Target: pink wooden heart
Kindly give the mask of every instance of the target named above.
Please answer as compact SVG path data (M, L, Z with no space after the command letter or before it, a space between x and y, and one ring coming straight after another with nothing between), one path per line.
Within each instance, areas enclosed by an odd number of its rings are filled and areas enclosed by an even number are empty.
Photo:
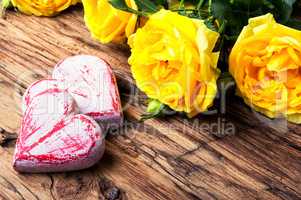
M58 86L61 81L51 80L44 80L33 84L30 88L29 91L38 91L29 102L24 114L19 137L17 141L13 164L14 168L18 171L25 172L54 172L76 170L83 169L91 166L97 162L103 155L105 145L102 130L98 124L90 117L78 113L78 109L75 101L68 91ZM28 91L27 95L32 94ZM44 87L46 83L47 87Z
M67 89L63 80L49 79L43 79L35 82L29 87L28 87L23 96L22 103L22 110L23 114L24 114L27 108L31 103L35 96L38 96L46 92L54 92L67 91Z
M70 57L62 61L55 67L52 75L55 80L42 80L35 83L41 85L38 87L29 87L24 95L22 106L23 114L35 96L47 89L57 89L68 90L75 100L79 108L80 113L90 116L97 121L100 122L105 131L107 127L117 127L121 125L123 121L123 117L119 94L115 77L109 65L105 62L97 57L88 55L80 55L76 56Z
M78 105L80 113L93 117L96 121L101 122L103 126L118 126L122 124L123 120L122 110L121 106L120 99L115 77L109 65L104 61L98 57L87 55L80 55L76 56L70 57L62 61L54 68L53 75L53 79L61 79L65 81L66 86Z

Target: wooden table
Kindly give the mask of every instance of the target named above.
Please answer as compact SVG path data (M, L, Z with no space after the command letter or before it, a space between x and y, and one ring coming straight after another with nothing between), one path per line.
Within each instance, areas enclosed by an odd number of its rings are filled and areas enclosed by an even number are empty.
M44 18L30 17L11 11L7 13L6 19L0 19L0 133L0 199L112 199L137 199L141 200L168 199L172 200L193 199L301 199L301 126L274 121L262 118L247 107L239 97L228 99L225 115L202 115L192 120L179 115L158 119L149 120L144 123L139 122L139 117L145 109L145 96L139 92L132 98L130 89L134 83L127 62L129 52L126 47L115 45L101 45L92 39L84 24L81 7L69 9L57 18ZM94 54L111 63L117 76L123 103L128 105L124 113L128 125L121 129L119 134L112 134L107 137L105 157L95 166L81 172L41 174L18 174L12 169L11 162L21 117L20 106L21 96L29 84L50 74L53 66L62 58L77 54ZM214 126L218 123L226 125L234 125L235 135L215 135Z

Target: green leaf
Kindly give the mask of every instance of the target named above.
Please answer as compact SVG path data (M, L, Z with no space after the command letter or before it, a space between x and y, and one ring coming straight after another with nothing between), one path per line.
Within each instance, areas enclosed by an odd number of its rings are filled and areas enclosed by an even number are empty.
M227 22L227 28L226 26L224 32L230 36L237 35L240 33L244 25L246 25L248 21L249 15L248 11L246 11L241 8L237 7L233 4L231 4L231 1L219 0L211 0L209 5L209 9L212 16L217 19L221 24L225 22Z
M262 5L263 4L263 0L231 0L230 2L237 7L242 9L243 10L248 10L250 11L258 9L258 7Z
M127 6L125 1L123 0L109 0L109 3L114 7L121 10L126 11L130 8Z
M289 19L292 13L293 9L293 4L297 1L295 0L267 0L275 6L276 11L274 13L278 19L281 23L286 23Z
M166 0L155 0L153 1L155 5L165 7L163 8L168 9L168 1Z
M149 0L135 0L135 2L138 8L138 10L135 10L131 8L126 4L125 0L109 0L109 3L114 7L117 9L128 12L143 16L147 16L158 11L156 4L155 4Z
M230 18L232 14L232 10L230 1L220 0L211 0L209 6L209 11L212 15L214 17L218 19L222 19L222 20Z
M271 10L275 8L274 4L271 2L269 1L271 0L263 0L263 5L270 10Z
M294 28L300 30L301 30L301 19L289 19L285 25L290 26L288 27Z
M131 8L127 6L126 2L124 1L126 0L109 0L109 2L114 8L127 12L133 13L137 15L143 16L147 16L152 13L148 13L143 11L138 11Z
M148 0L135 0L136 5L137 5L139 10L147 13L154 13L158 11L158 9L156 5L156 3L155 5L152 1Z
M133 13L138 14L138 11L135 10L127 6L126 2L124 1L126 0L109 0L109 2L114 8L124 11Z

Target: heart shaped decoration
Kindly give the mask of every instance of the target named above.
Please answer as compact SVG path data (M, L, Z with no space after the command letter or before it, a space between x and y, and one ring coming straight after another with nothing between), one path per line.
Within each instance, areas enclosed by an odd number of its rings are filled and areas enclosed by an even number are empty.
M95 56L85 55L79 55L66 58L57 64L54 69L52 76L53 79L48 79L48 81L38 81L39 87L29 87L25 93L23 99L22 106L23 114L34 97L46 89L59 89L68 90L75 100L79 108L79 112L89 116L101 123L104 130L113 126L117 127L121 125L123 121L123 117L119 94L115 77L109 65L104 61Z
M27 108L35 97L40 95L46 92L53 92L53 93L57 92L66 91L67 93L67 89L63 80L49 79L44 79L35 82L28 87L23 96L22 103L22 110L23 114L24 114Z
M20 134L17 141L13 164L14 168L18 171L23 172L55 172L77 170L87 168L93 165L102 157L104 150L104 130L113 125L120 126L123 120L120 99L115 78L109 65L105 62L97 57L85 55L66 58L55 67L53 74L53 79L46 79L35 82L25 92L22 103L23 116ZM96 120L101 124L97 124Z
M66 59L57 64L53 72L52 78L65 80L66 87L77 103L80 113L90 116L97 121L102 123L103 128L114 126L119 126L123 123L122 107L121 109L120 99L115 77L109 65L104 61L95 56L85 55L78 55Z
M83 169L91 166L97 162L102 156L104 151L104 144L102 128L90 117L81 114L77 114L78 109L75 101L68 91L58 86L63 82L56 80L43 80L35 83L30 86L27 93L27 97L32 99L26 109L22 122L21 131L18 139L14 156L14 167L17 171L26 172L52 172L76 170ZM31 97L33 91L37 93Z

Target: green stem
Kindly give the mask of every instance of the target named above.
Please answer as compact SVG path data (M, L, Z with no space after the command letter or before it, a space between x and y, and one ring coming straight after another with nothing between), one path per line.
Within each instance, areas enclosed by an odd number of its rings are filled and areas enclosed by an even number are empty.
M179 5L179 9L184 8L185 11L184 1L186 0L181 0Z
M224 32L227 22L226 20L223 20L221 25L220 26L218 30L219 33L222 34Z
M201 10L200 9L204 3L206 1L204 0L200 0L198 4L197 5L197 10Z
M197 11L194 9L187 9L184 8L180 9L172 9L171 11L175 12L182 11Z
M212 4L212 0L209 0L209 1L208 5L209 3L208 10L209 15L213 15L211 14Z

